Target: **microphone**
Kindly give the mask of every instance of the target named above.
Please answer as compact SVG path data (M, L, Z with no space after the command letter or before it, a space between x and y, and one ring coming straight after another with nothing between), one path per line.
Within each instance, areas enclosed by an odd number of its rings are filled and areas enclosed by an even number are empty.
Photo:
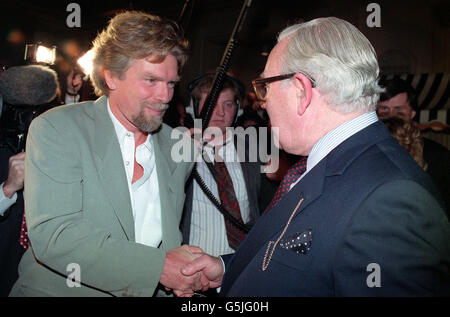
M59 89L59 84L56 72L48 67L37 65L29 65L27 66L18 66L12 67L3 72L0 78L0 93L3 97L3 102L10 105L31 106L36 106L46 104L52 101L56 96Z
M53 70L47 67L38 65L29 65L27 66L18 66L12 67L3 72L0 77L0 99L4 99L0 106L0 147L7 147L17 153L25 150L25 142L29 126L32 120L37 116L49 109L58 105L56 99L59 89L59 85L57 73Z

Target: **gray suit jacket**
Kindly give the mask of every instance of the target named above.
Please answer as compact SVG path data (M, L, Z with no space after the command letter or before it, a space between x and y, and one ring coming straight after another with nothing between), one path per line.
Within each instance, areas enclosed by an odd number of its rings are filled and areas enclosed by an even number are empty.
M158 249L135 243L134 222L123 160L113 124L107 112L107 97L101 97L96 101L57 107L33 120L27 142L25 197L27 223L32 247L26 252L19 266L19 278L10 295L19 296L152 296L157 288L164 263L166 251L181 245L181 234L178 227L184 201L184 185L192 167L192 163L175 163L171 157L172 146L179 141L171 139L171 128L164 125L160 131L152 136L154 143L162 212L162 243ZM73 264L78 264L82 287L68 287L67 276L74 273Z

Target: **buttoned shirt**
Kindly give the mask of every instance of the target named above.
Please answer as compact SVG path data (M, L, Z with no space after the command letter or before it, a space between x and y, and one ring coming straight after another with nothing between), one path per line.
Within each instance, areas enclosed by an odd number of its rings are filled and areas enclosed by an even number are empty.
M216 207L209 199L202 190L198 184L194 181L193 190L192 214L189 243L200 247L205 252L214 256L236 252L229 246L228 242L224 217ZM238 201L243 221L246 223L250 220L250 210L248 196L245 182L242 170L232 138L232 134L228 133L225 145L218 150L218 154L224 161L232 181L234 190ZM218 201L220 202L216 181L207 166L204 160L200 160L197 164L197 169L199 174ZM208 162L214 163L214 148L210 142L203 149L204 156Z
M144 143L135 148L135 142L134 133L127 130L125 128L114 115L111 111L108 98L108 112L114 125L115 131L119 142L127 178L127 182L131 201L134 221L135 237L135 242L154 247L158 247L162 240L161 209L157 172L155 165L155 159L153 142L150 133ZM142 177L134 183L132 183L134 168L135 154L136 156L136 162L143 167L144 172Z

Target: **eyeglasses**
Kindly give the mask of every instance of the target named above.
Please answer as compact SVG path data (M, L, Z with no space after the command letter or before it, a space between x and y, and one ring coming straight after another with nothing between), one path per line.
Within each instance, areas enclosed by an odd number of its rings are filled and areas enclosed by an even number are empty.
M267 93L268 88L268 84L277 81L288 79L293 77L296 73L292 73L288 74L271 77L265 78L259 78L252 80L252 84L256 95L257 97L260 101L264 101ZM300 73L307 77L310 81L313 88L315 88L317 85L316 81L308 74L304 72L300 71L297 73Z

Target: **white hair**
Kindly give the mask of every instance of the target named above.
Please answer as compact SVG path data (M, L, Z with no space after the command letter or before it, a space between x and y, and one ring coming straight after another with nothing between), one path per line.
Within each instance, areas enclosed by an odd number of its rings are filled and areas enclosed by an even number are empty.
M278 41L285 39L289 41L281 59L280 70L281 74L304 71L313 77L321 94L325 96L328 104L337 111L342 113L363 112L368 112L375 109L380 94L383 90L378 84L379 70L375 50L366 37L353 25L343 20L334 17L320 18L305 23L292 25L281 32L278 37Z

